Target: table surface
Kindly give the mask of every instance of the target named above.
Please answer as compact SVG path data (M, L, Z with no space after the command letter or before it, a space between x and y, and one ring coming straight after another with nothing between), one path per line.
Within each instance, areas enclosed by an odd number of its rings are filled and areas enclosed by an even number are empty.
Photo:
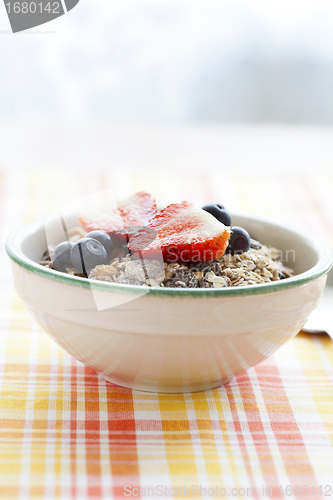
M257 497L263 497L263 484L275 498L289 498L290 487L308 489L308 498L332 496L333 431L332 418L333 392L333 349L330 337L300 334L265 362L237 376L229 385L212 391L181 395L148 394L121 388L98 379L95 373L60 349L33 321L14 291L9 262L1 245L0 272L0 497L4 499L87 499L122 497L137 487L142 488L141 497L173 495L171 488L192 488L193 495L210 498L217 486L217 496L241 496L251 496L250 488L257 488ZM0 221L1 241L18 225L45 215L79 197L111 187L119 197L141 189L153 192L161 205L177 200L188 199L200 205L213 200L223 202L231 211L266 217L302 228L333 245L333 129L237 127L187 127L181 128L136 130L70 131L65 142L65 131L20 131L22 141L15 147L17 136L10 129L1 134L0 170ZM330 322L331 305L329 298L324 310ZM94 146L98 160L93 161Z

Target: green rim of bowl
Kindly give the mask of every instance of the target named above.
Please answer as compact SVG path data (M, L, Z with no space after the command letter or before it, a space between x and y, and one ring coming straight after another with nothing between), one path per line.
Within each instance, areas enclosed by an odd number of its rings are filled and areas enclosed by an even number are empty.
M286 226L278 225L294 232L308 239L314 245L321 254L320 262L305 272L290 278L278 281L257 285L249 285L241 287L229 288L171 288L149 287L149 295L160 297L191 297L195 298L208 297L229 297L262 294L276 292L305 284L318 278L328 273L333 264L332 252L327 245L311 238L303 232L290 228ZM142 286L119 284L91 280L62 273L44 267L25 256L19 247L20 241L20 236L34 229L38 229L45 219L42 219L28 224L13 232L8 238L6 242L6 250L8 255L16 264L30 272L46 279L73 286L90 289L93 284L93 289L103 291L129 294L142 295ZM256 221L273 224L271 222L263 219L255 218ZM251 217L244 217L251 220Z

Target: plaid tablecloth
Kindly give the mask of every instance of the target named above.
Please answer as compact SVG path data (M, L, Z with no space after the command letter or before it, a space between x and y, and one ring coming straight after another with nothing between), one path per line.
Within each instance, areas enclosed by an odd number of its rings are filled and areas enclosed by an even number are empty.
M122 388L99 380L94 371L74 359L58 347L33 321L13 289L9 263L1 244L0 314L0 499L107 499L131 496L146 498L177 496L283 498L295 496L314 498L333 495L333 346L329 337L301 334L263 363L239 375L228 385L212 391L182 395L148 394ZM177 184L165 173L150 171L141 177L133 173L106 171L100 173L60 171L54 176L42 171L25 170L17 171L3 170L0 176L0 210L1 240L19 224L47 214L73 198L111 186L120 196L143 188L156 194L161 204L175 200L188 199L199 204L220 199L232 210L258 215L269 217L307 228L333 244L332 208L333 172L306 173L279 172L258 176L251 173L213 170L192 176L179 171Z

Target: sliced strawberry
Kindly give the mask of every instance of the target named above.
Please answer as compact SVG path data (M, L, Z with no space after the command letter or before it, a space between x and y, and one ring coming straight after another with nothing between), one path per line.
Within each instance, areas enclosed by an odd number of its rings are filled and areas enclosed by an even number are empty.
M134 256L150 258L162 253L164 260L174 262L179 261L186 262L191 261L198 262L215 260L223 255L227 247L230 234L230 228L225 226L209 213L191 203L184 201L177 204L171 204L159 213L144 227L131 237L128 246Z
M93 209L80 215L79 218L81 224L87 232L94 230L102 230L112 235L132 235L141 227L147 224L156 213L156 201L149 194L142 191L136 194L127 200L117 208Z

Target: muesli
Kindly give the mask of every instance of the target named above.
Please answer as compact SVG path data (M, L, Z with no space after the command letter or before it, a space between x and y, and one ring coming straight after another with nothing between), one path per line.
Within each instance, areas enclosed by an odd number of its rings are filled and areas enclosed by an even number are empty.
M176 288L218 288L254 285L285 279L293 275L293 270L283 264L281 250L264 245L250 237L247 231L243 228L232 226L230 216L222 205L214 204L200 208L188 202L174 203L157 213L155 201L149 194L140 192L118 208L102 214L94 211L83 214L79 217L82 227L72 228L68 231L68 240L61 243L54 248L50 247L44 252L40 264L67 274L100 281L139 286Z

